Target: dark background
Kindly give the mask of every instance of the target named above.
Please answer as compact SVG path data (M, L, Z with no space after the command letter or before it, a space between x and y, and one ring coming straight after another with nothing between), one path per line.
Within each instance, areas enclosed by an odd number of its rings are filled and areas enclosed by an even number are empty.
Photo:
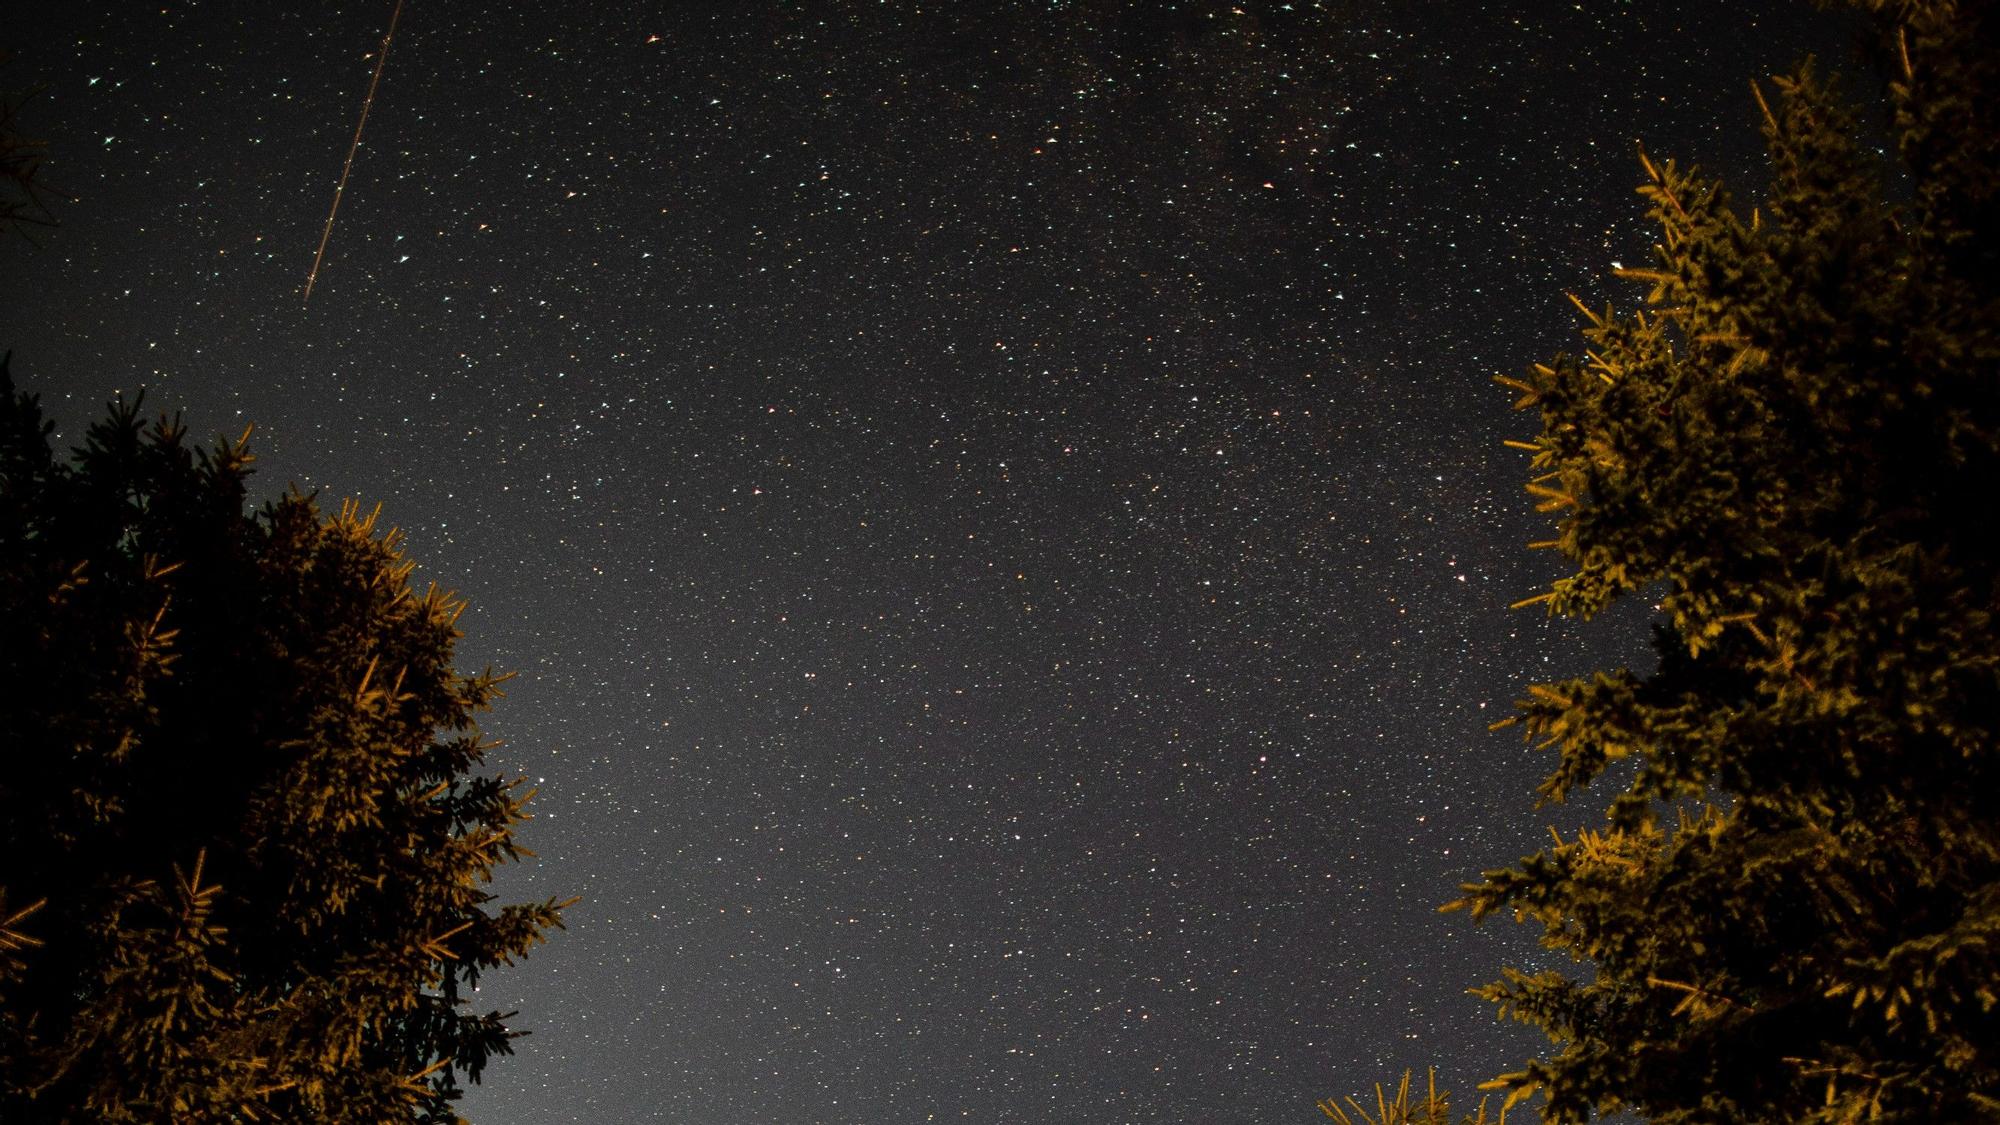
M1272 1122L1321 1120L1311 1103L1432 1062L1461 1091L1535 1048L1463 991L1537 955L1525 931L1435 913L1459 883L1591 815L1529 807L1543 762L1511 736L1485 732L1526 682L1640 654L1644 606L1584 629L1505 609L1557 573L1521 545L1544 534L1504 438L1534 433L1489 379L1571 345L1567 290L1632 303L1609 263L1646 260L1634 139L1755 186L1763 168L1748 83L1810 49L1842 57L1849 31L1803 4L1631 3L480 3L408 0L311 305L299 297L392 3L181 3L24 6L8 18L6 86L50 85L23 120L54 143L47 178L77 194L59 231L0 250L0 345L70 434L120 392L217 434L256 421L262 483L383 501L430 577L473 596L461 659L522 672L491 724L498 765L538 780L537 863L501 880L510 899L582 893L570 930L480 994L535 1032L467 1103L480 1123Z

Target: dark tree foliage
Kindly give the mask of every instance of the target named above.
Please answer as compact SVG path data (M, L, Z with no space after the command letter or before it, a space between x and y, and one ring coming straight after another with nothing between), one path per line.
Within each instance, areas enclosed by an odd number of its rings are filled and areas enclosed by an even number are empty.
M499 694L493 674L459 675L451 664L460 602L434 588L416 593L395 536L351 504L329 519L296 493L246 515L244 444L192 448L177 422L142 423L136 406L115 405L66 464L53 456L37 399L17 392L0 361L0 868L0 1119L9 1122L450 1122L461 1076L476 1080L492 1055L509 1053L508 1013L472 1014L470 994L484 971L519 958L560 920L561 902L486 908L493 866L524 854L511 833L526 814L518 783L475 774L486 748L472 722Z
M1635 1110L1653 1122L2000 1121L2000 505L2000 19L1991 0L1868 0L1881 38L1897 167L1863 142L1855 111L1808 65L1759 94L1774 177L1763 205L1746 212L1699 172L1647 161L1644 194L1661 233L1654 268L1623 272L1652 287L1641 312L1588 314L1587 349L1505 381L1541 419L1530 490L1560 522L1551 546L1574 566L1543 598L1554 613L1587 619L1621 596L1659 598L1655 670L1621 669L1530 688L1518 718L1532 740L1560 755L1541 792L1559 802L1625 762L1606 822L1470 884L1459 906L1541 922L1544 944L1575 959L1579 973L1513 973L1483 991L1502 1011L1548 1032L1557 1051L1492 1084L1517 1096L1543 1091L1547 1120L1582 1123L1594 1111Z

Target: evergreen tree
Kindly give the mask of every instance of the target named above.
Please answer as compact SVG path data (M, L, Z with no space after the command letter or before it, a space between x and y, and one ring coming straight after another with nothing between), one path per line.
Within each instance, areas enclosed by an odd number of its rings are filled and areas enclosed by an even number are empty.
M461 602L434 588L416 593L394 532L377 535L375 517L350 504L328 518L297 493L246 515L247 452L241 442L194 449L177 422L142 423L137 406L115 405L66 464L54 457L37 399L17 393L0 360L0 938L0 1119L9 1122L451 1122L459 1084L509 1049L508 1013L471 1013L471 994L485 971L518 958L560 921L561 902L486 908L491 869L524 854L512 832L526 814L518 783L474 774L486 750L473 721L500 693L493 674L459 675L451 664Z
M1450 1094L1437 1088L1435 1070L1428 1073L1427 1088L1421 1100L1413 1100L1412 1084L1413 1072L1406 1070L1392 1099L1380 1083L1374 1087L1374 1109L1352 1097L1322 1100L1316 1104L1321 1113L1339 1125L1505 1125L1505 1110L1496 1117L1488 1116L1487 1100L1483 1097L1473 1112L1454 1117Z
M1898 168L1877 156L1832 85L1806 66L1758 94L1774 175L1764 206L1746 212L1698 171L1646 160L1643 193L1661 233L1654 267L1623 272L1651 286L1642 311L1586 313L1588 349L1504 380L1540 418L1530 490L1559 521L1552 546L1572 567L1540 600L1554 613L1587 619L1621 596L1658 599L1657 665L1532 686L1517 718L1529 737L1560 756L1541 793L1560 802L1623 762L1606 822L1483 878L1455 906L1535 920L1579 972L1512 973L1482 991L1502 1011L1548 1032L1557 1050L1490 1084L1515 1100L1541 1090L1546 1119L1566 1123L1625 1108L1658 1123L2000 1120L2000 507L2000 19L1991 0L1866 0L1880 33Z

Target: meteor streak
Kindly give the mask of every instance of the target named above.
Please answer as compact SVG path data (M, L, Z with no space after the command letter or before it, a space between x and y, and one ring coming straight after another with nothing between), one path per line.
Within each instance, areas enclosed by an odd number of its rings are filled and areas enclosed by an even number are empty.
M305 283L303 302L308 302L328 244L338 210L362 135L368 115L376 94L403 5L403 0L397 0L379 52L376 65L363 102L353 139L346 157L314 260Z

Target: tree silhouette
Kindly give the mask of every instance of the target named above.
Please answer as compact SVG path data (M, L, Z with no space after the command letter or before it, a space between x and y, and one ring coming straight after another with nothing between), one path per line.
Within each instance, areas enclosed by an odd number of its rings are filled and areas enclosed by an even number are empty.
M11 1122L450 1122L460 1082L509 1049L508 1013L468 1010L482 972L520 957L560 920L561 902L486 908L491 869L524 853L512 833L525 814L519 783L474 774L486 750L472 720L499 695L497 676L457 674L451 661L461 600L408 584L413 565L355 504L323 518L310 497L293 494L246 515L244 443L192 448L177 422L142 423L137 405L115 405L66 464L55 459L37 399L18 393L0 360L0 808L0 1120Z
M1990 0L1871 0L1887 69L1888 123L1902 167L1884 167L1836 91L1808 65L1757 94L1775 176L1763 205L1746 213L1699 172L1645 159L1644 193L1661 234L1653 267L1622 272L1651 286L1642 311L1585 313L1588 349L1503 380L1541 420L1529 490L1558 521L1553 547L1572 567L1539 601L1555 613L1587 619L1620 597L1658 599L1654 670L1619 669L1529 688L1517 719L1531 739L1560 756L1541 793L1559 802L1625 763L1606 823L1486 875L1451 907L1539 921L1544 945L1574 958L1578 972L1509 973L1482 993L1503 1011L1547 1032L1558 1050L1491 1084L1515 1100L1541 1090L1546 1120L1583 1123L1594 1112L1634 1109L1653 1122L1964 1121L2000 1119L2000 453L2000 194L2000 21Z

